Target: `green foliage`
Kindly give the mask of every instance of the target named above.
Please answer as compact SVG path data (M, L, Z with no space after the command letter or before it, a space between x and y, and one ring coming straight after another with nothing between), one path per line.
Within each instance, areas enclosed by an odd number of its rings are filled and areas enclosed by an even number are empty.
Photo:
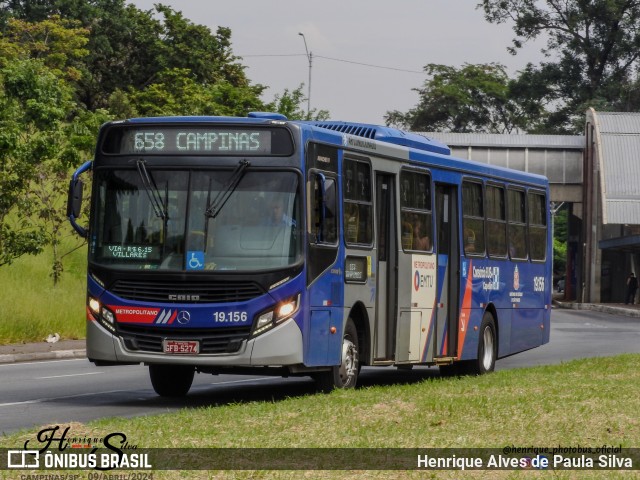
M272 103L266 105L266 110L276 112L284 115L290 120L316 120L320 121L329 119L329 111L313 109L309 112L303 111L303 102L307 100L303 92L304 83L290 92L287 88L282 94L276 94Z
M60 247L62 239L70 232L65 216L66 191L69 172L92 155L99 126L107 120L142 115L246 115L249 110L265 110L260 97L266 87L251 84L244 74L244 68L231 51L231 30L221 27L214 33L205 26L194 24L170 8L160 5L149 11L140 10L122 0L43 0L38 2L16 0L3 3L0 9L0 267L23 255L40 253L46 245L52 246L52 278L58 283L63 271L62 260L66 254Z
M640 97L637 72L640 65L638 50L640 43L640 0L629 0L483 0L481 4L487 21L495 23L512 23L515 36L510 52L514 54L527 42L541 37L546 38L546 47L543 52L549 60L537 66L529 65L519 80L520 87L535 101L548 107L550 112L541 118L537 131L549 133L579 133L582 126L582 116L587 107L597 105L600 110L637 111L640 107Z
M32 182L45 175L41 165L58 161L64 139L63 131L64 121L73 106L71 100L72 92L69 86L44 65L43 61L29 59L10 62L0 73L0 250L0 265L8 264L21 255L39 253L45 241L43 225L33 220L33 216L44 207L29 196L29 188Z
M231 30L224 27L219 27L214 36L208 27L194 24L183 17L182 13L174 11L169 7L158 4L155 10L163 16L161 36L163 47L159 60L161 65L175 69L185 69L190 71L196 81L206 83L226 82L235 87L246 87L249 83L244 73L244 68L238 62L238 57L234 56L231 50Z
M80 22L61 19L57 14L40 22L33 23L13 18L8 20L4 33L0 39L0 61L5 62L26 58L41 59L52 72L69 80L76 81L80 79L81 61L89 52L85 47L88 41L89 30L78 26Z
M136 418L116 417L97 420L86 424L71 423L69 437L103 437L110 432L123 432L131 444L144 448L194 448L219 450L225 448L396 449L405 448L501 448L505 446L530 447L581 446L594 448L603 445L634 449L640 441L640 426L636 413L640 407L637 385L640 380L640 355L626 354L621 356L575 360L556 365L504 370L480 377L442 378L432 369L415 369L411 372L394 372L392 366L374 379L385 378L387 384L375 384L351 390L335 391L328 395L313 394L313 383L302 379L284 393L278 392L276 378L261 387L229 390L215 386L199 391L187 400L203 406L157 415L142 414ZM392 471L333 470L308 472L287 470L203 471L159 471L163 478L199 478L286 479L297 478L348 479L465 478L534 479L632 478L629 472L572 470L547 472L516 471L428 471L421 469ZM38 428L32 428L2 437L2 448L15 448L34 438ZM380 454L381 463L393 455L391 451Z
M566 269L567 248L567 244L554 237L553 242L553 266L554 274L560 275L565 273Z
M39 256L24 256L15 260L11 265L5 265L0 270L0 344L7 344L29 342L41 342L51 333L57 332L65 339L77 339L85 337L86 267L87 248L77 249L64 258L65 272L56 286L51 280L53 257L52 247L45 246ZM77 237L68 236L61 239L60 251L71 251L78 243Z
M446 131L462 133L474 132L509 133L521 128L525 128L529 117L518 104L511 99L510 81L503 66L498 64L471 65L466 63L461 69L444 65L430 64L424 67L428 77L422 88L416 90L420 96L419 105L405 113L396 111L388 112L385 116L385 123L417 131Z
M487 22L512 24L515 35L512 46L506 50L515 55L527 42L541 38L546 39L545 60L537 65L529 64L513 79L509 79L500 65L465 65L460 68L430 64L424 68L430 76L419 90L420 100L417 106L405 113L396 111L386 112L386 123L416 130L436 130L458 132L508 133L519 130L531 133L576 134L582 131L584 111L590 106L605 111L640 111L640 53L640 0L483 0L478 6L483 9Z
M140 91L130 89L128 93L115 98L120 102L121 108L126 105L142 116L177 115L225 115L246 116L247 112L253 110L260 110L263 104L258 97L264 87L258 86L248 86L236 87L226 82L220 82L212 84L205 84L197 82L189 70L181 69L173 69L165 71L158 75L157 81Z
M568 211L566 208L558 210L553 219L554 224L553 225L553 262L554 274L564 274L566 269L567 250L568 230Z
M220 101L239 101L237 105L224 105L232 111L246 112L246 104L260 103L259 96L265 88L261 86L251 86L237 57L233 53L231 47L231 30L220 26L214 34L207 26L194 24L172 8L159 4L152 10L142 11L122 0L81 0L70 2L66 0L42 0L36 6L28 0L10 1L3 9L5 17L12 17L30 22L42 22L57 13L68 22L76 22L90 31L86 48L88 52L79 70L82 74L78 84L78 97L87 109L105 108L116 100L111 96L116 92L140 91L154 84L163 84L163 80L176 71L188 72L188 79L203 87L220 86L220 92L208 92L205 96L217 96ZM240 90L232 93L231 87Z

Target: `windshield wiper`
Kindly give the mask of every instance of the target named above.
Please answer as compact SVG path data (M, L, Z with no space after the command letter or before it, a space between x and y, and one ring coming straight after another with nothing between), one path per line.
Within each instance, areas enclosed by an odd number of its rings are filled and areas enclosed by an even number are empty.
M160 192L154 179L148 171L146 167L146 161L143 159L139 159L136 163L137 169L144 188L146 191L153 209L156 216L166 221L168 217L165 206L164 206Z
M239 184L250 164L249 160L243 159L239 163L232 173L226 185L216 196L211 203L208 202L205 212L205 217L210 218L216 218L224 206ZM211 192L211 188L209 188L209 195Z

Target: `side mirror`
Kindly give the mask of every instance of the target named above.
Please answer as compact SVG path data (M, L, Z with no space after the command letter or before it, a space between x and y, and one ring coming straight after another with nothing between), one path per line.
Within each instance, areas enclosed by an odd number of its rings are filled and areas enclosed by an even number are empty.
M79 179L75 178L70 181L68 196L67 209L67 216L70 217L79 218L81 214L82 199L83 193L83 182Z
M67 215L72 226L81 237L86 238L88 234L87 230L77 224L76 219L81 215L81 211L83 191L83 182L77 177L88 170L92 168L92 161L87 161L79 168L74 173L69 186L67 206Z

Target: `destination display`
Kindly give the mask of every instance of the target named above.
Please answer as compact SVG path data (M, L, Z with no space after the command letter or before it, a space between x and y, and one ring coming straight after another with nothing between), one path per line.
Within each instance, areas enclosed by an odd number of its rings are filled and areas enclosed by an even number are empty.
M160 260L161 256L161 246L139 245L117 245L105 245L101 247L101 253L103 257L109 259L132 260Z
M350 282L362 283L366 282L367 278L367 259L364 257L354 257L350 256L345 259L345 268L344 272L345 276L345 281L349 283Z
M129 127L114 129L109 132L103 144L104 153L121 154L227 155L272 155L291 154L293 147L291 138L287 130L280 128L252 128L240 127L236 128L209 126L190 126L178 127L157 126Z

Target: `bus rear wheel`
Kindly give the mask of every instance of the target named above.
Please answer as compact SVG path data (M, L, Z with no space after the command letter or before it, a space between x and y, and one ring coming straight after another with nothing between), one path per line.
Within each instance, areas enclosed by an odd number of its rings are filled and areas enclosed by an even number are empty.
M318 390L327 393L337 388L342 389L355 388L360 370L359 357L359 350L357 330L353 321L349 318L346 325L343 337L341 356L341 365L332 367L329 371L318 372L313 376Z
M159 395L165 397L181 397L187 394L192 384L195 372L195 368L191 366L173 365L149 365L149 370L150 378L154 391Z
M475 375L480 375L494 371L497 354L497 340L495 322L492 314L485 311L482 321L479 334L477 359L471 361L467 364L469 373Z

